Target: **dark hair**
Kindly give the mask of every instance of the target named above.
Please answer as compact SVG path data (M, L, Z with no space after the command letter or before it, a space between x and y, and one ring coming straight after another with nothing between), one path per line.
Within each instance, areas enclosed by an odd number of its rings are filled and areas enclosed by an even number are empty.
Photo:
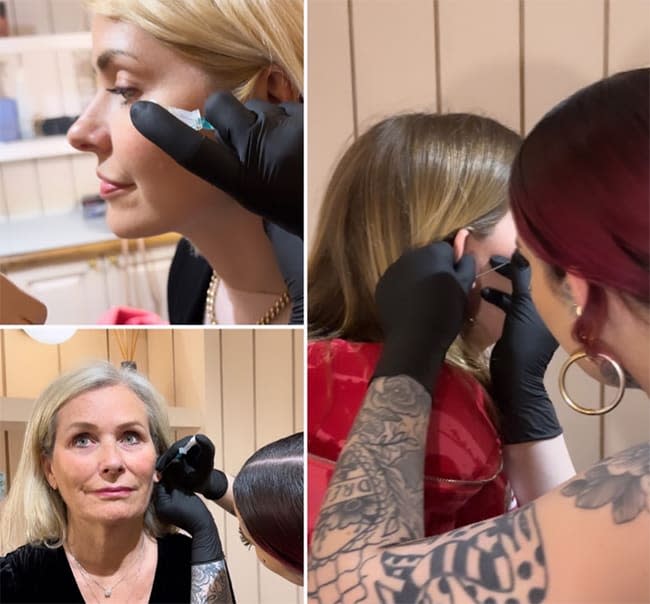
M567 271L584 278L589 284L588 298L581 316L576 320L573 335L591 354L598 351L600 330L607 313L605 289L615 290L627 304L634 300L647 306L650 302L650 139L649 111L650 69L646 68L616 74L580 90L546 114L523 142L512 168L510 186L511 209L519 234L529 247L561 278Z
M234 499L240 516L256 545L294 570L302 574L303 570L303 482L304 462L303 433L300 432L273 442L256 451L245 463L233 482Z

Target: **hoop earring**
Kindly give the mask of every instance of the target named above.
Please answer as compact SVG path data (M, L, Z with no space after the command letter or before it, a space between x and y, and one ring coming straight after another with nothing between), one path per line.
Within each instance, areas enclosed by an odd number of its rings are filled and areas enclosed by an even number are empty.
M595 409L581 406L574 401L569 395L565 384L566 374L570 366L577 361L590 356L585 351L579 351L569 356L560 369L559 378L559 387L561 395L567 405L574 410L582 414L589 415L603 415L608 413L614 409L621 401L625 391L625 377L622 369L619 363L606 354L601 353L597 353L596 356L608 361L614 369L617 375L619 380L617 393L612 403L600 409Z

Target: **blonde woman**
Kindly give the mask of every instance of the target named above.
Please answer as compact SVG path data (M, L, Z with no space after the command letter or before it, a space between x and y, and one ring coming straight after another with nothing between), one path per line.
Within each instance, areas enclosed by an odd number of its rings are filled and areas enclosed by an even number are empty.
M198 498L174 491L162 493L162 507L172 516L180 498L184 506L192 505L192 522L178 522L194 539L173 532L172 526L162 523L152 505L156 459L169 445L169 426L161 398L146 379L130 369L117 369L105 362L97 362L57 378L37 399L26 432L18 468L0 518L3 557L0 557L0 590L4 602L93 602L112 600L119 602L177 602L219 594L218 601L231 602L229 580L216 528L208 510Z
M407 250L442 240L451 244L456 260L466 253L475 257L477 277L468 298L469 316L459 336L450 347L433 395L434 403L428 430L425 475L425 534L430 535L505 512L510 502L503 471L502 420L491 400L488 361L484 351L499 339L505 314L481 298L481 288L507 289L509 282L492 269L491 255L510 257L515 247L515 229L507 204L507 188L510 165L520 145L520 136L491 119L467 114L407 114L385 119L360 136L342 156L333 174L322 205L309 264L309 333L312 339L308 351L309 449L309 526L312 530L336 461L347 438L377 364L384 339L373 294L383 272ZM535 438L552 438L562 433L550 404L544 407L548 420ZM506 444L521 442L522 433L505 435ZM402 313L410 313L406 299Z
M275 103L299 101L302 88L302 0L189 0L184 2L115 0L86 0L93 13L93 60L99 86L95 98L67 134L73 147L97 154L100 192L107 202L107 223L119 237L142 237L174 231L185 235L172 264L168 286L169 315L172 323L233 323L242 324L302 322L302 303L291 298L299 290L283 272L261 217L244 208L234 198L183 168L134 128L129 107L138 100L156 101L160 105L188 110L203 109L207 98L215 91L232 91L239 100L255 99ZM287 232L284 253L293 257L302 255L302 241Z

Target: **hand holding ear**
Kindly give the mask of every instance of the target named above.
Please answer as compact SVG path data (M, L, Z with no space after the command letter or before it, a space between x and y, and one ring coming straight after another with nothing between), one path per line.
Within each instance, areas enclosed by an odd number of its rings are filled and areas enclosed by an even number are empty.
M278 104L252 100L243 105L229 92L218 92L207 99L204 116L216 129L220 140L213 140L187 126L159 105L145 101L136 102L131 108L131 118L136 129L188 170L234 197L246 209L301 237L303 230L303 104L290 102Z
M516 250L508 264L497 268L497 272L512 281L512 294L484 287L480 295L487 301L502 309L506 314L503 331L492 351L490 361L491 386L493 397L502 414L502 433L506 444L512 444L552 438L562 433L555 411L544 386L544 375L558 344L539 316L531 298L530 289L531 270L527 260ZM507 257L493 256L489 261L494 268L509 261Z
M453 248L447 242L438 242L425 247L409 251L389 267L378 283L375 295L378 312L384 333L384 347L375 371L375 377L401 375L410 375L431 392L447 350L460 331L466 312L467 294L475 277L475 263L472 256L464 256L455 264Z

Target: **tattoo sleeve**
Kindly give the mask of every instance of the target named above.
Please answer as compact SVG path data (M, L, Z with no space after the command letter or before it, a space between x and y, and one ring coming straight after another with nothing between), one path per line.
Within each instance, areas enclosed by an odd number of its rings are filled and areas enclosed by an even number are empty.
M432 396L417 382L406 375L373 379L338 462L327 492L313 536L310 564L310 575L318 593L317 598L323 602L348 601L361 601L370 596L362 579L367 552L380 547L420 538L423 534L423 485L424 451Z
M218 561L195 565L192 566L192 581L191 604L234 604L235 600L226 563L224 559Z
M617 525L634 520L643 511L650 512L650 443L641 443L614 456L604 459L588 470L584 475L572 480L560 490L565 497L575 497L575 506L584 509L596 509L611 505L612 518Z

